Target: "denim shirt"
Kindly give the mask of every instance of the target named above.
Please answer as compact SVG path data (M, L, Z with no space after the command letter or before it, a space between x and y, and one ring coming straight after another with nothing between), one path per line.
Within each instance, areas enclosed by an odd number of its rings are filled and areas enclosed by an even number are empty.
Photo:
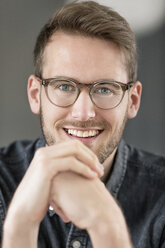
M122 140L119 145L113 166L113 168L106 185L107 188L117 201L123 212L134 247L139 248L165 248L165 158L154 155L134 148L128 145ZM45 145L44 139L42 138L35 141L18 141L5 148L0 148L0 241L2 238L2 229L4 220L8 206L18 185L25 173L37 149ZM93 248L88 234L85 230L81 230L72 223L64 223L62 220L53 210L49 209L40 226L38 240L38 248Z

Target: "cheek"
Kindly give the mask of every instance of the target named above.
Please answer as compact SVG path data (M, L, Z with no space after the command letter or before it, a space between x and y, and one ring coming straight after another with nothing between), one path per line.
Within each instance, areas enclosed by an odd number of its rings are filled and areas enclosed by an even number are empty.
M58 121L66 118L67 113L66 109L54 106L53 105L53 109L52 107L48 109L47 109L45 114L47 117L47 119L50 123L51 124L53 125Z
M100 114L99 114L103 120L105 120L111 127L112 129L113 124L117 122L119 114L118 112L120 112L115 110L117 109L112 109L110 110L102 110Z
M122 105L120 106L119 104L119 106L113 109L109 110L105 110L100 113L100 115L104 121L105 120L108 123L110 128L112 132L119 128L123 123L123 121L125 118L127 114L127 107Z
M46 118L48 122L49 120L54 121L57 119L57 120L62 118L62 117L66 115L67 111L67 109L66 108L62 108L52 104L47 97L45 92L46 91L42 90L41 95L41 109L43 116L46 121Z
M46 99L44 98L42 98L41 105L41 113L43 117L44 121L47 127L48 126L54 126L57 121L63 119L65 119L68 112L67 108L64 108L58 107L54 105Z

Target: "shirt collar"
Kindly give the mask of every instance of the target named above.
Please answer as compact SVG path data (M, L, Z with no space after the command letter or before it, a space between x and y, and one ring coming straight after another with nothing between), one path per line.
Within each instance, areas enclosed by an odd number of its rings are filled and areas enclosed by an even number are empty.
M106 186L110 193L116 198L120 189L121 186L124 179L127 168L128 149L128 148L125 143L124 140L121 140L119 144L118 148L114 162L112 171L108 180L106 184Z

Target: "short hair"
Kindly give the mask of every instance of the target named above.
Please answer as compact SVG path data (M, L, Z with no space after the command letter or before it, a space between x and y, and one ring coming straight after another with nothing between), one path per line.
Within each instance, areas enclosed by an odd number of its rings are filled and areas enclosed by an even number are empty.
M128 76L129 81L135 81L137 76L137 52L135 36L129 25L126 20L115 11L111 8L100 4L93 1L87 1L79 2L75 1L65 5L61 8L55 12L51 19L47 22L41 30L37 38L34 50L34 61L35 73L38 77L42 77L43 56L45 48L52 36L55 32L60 31L68 33L75 34L102 39L116 43L123 53L125 57L125 64Z

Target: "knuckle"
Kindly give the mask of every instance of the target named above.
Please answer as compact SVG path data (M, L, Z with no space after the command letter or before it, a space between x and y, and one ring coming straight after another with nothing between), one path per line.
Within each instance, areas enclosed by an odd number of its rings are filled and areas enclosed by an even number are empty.
M36 152L36 156L40 157L42 155L43 149L44 148L39 148Z
M36 152L35 157L35 165L37 169L39 174L42 175L43 178L47 180L49 180L51 178L52 174L52 163L48 156L46 151L48 150L45 147L41 147L43 148L39 148Z
M41 160L45 159L45 149L43 148L39 148L36 152L35 157L38 159L36 160Z

